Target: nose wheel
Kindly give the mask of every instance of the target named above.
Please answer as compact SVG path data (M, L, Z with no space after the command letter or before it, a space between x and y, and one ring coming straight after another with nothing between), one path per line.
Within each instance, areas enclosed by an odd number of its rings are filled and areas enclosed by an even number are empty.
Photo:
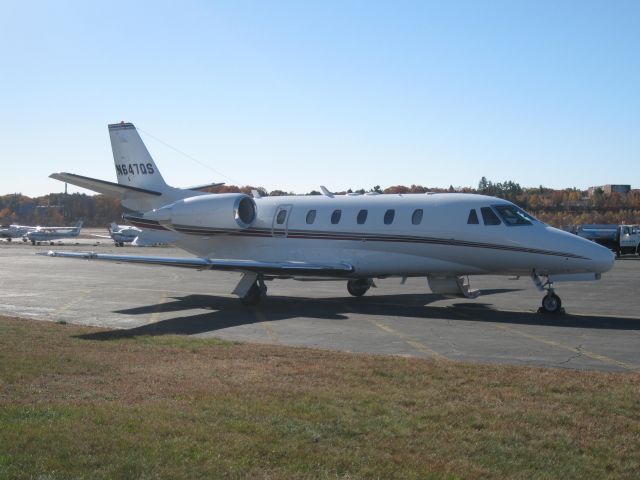
M550 289L549 293L548 293L543 297L542 302L541 310L545 313L552 313L554 314L563 312L561 298Z
M533 270L531 277L538 290L547 292L542 300L542 304L538 311L540 313L557 314L561 314L565 312L562 306L562 302L559 296L555 294L552 282L546 276L546 281L543 281L541 276L540 276Z

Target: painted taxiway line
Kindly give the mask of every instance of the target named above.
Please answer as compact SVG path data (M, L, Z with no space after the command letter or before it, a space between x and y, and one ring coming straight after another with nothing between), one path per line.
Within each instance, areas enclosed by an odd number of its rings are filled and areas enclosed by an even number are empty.
M399 338L415 349L437 360L448 362L452 361L447 357L430 348L421 342L408 335L402 333L394 329L383 323L368 317L364 318L370 323L378 328Z
M490 324L498 329L510 332L515 334L538 342L550 346L593 359L609 365L616 366L631 371L636 372L640 372L640 366L634 365L608 357L604 355L589 351L581 348L577 348L566 345L559 342L547 339L538 335L532 334L510 326L495 324Z
M91 290L80 290L74 298L70 301L64 304L53 311L51 315L54 316L58 316L68 310L71 306L84 300L91 292Z
M164 305L167 301L168 295L169 292L164 291L161 295L159 301L150 317L148 324L154 324L159 321L159 317L163 310Z
M396 337L402 340L416 350L421 352L434 359L446 362L451 362L452 360L432 349L423 343L412 337L396 330L385 324L366 315L360 314L347 305L343 307L352 314L355 315L362 315L366 321L379 329ZM334 303L338 303L336 300Z
M277 333L275 331L271 322L267 320L267 319L260 309L256 307L252 307L252 311L254 315L261 325L262 325L270 339L274 343L280 343Z

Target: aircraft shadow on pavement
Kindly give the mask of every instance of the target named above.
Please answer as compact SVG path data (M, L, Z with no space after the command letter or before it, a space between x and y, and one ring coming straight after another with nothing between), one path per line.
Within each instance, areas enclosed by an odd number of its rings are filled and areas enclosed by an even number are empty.
M432 319L442 319L456 321L501 323L505 324L615 330L640 330L640 319L600 316L572 315L551 315L534 312L499 311L493 308L492 304L473 301L444 306L430 306L434 302L446 297L432 294L403 294L399 295L380 295L360 297L309 298L278 296L270 296L258 306L248 307L241 304L236 298L211 295L190 295L175 297L169 302L115 311L124 315L150 315L160 313L177 313L175 317L128 329L108 331L82 335L78 338L97 340L107 340L147 335L164 335L168 334L193 335L267 321L272 322L296 318L305 318L335 321L347 320L353 314L374 317L411 318L422 319L426 322ZM482 291L484 295L517 291L508 289ZM182 315L178 313L192 310L207 310L193 315Z

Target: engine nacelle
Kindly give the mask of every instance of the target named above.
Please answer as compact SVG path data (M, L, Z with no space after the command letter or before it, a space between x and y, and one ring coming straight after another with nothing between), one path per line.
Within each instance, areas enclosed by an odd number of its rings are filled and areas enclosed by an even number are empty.
M227 229L245 229L252 225L256 218L257 210L256 204L250 196L239 193L229 193L225 194L211 194L186 198L144 214L144 218L157 221L171 230L177 230L182 228L197 227Z

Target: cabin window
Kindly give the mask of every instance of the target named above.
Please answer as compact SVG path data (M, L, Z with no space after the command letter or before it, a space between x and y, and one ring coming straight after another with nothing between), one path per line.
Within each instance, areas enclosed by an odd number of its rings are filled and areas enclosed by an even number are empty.
M498 225L502 223L494 211L489 207L483 207L480 209L484 224L489 226Z
M415 209L412 215L412 224L417 225L421 223L423 216L423 210L421 209Z
M467 223L470 224L479 224L479 221L476 210L475 209L471 209L469 215Z
M364 209L363 209L359 211L357 217L357 223L360 224L364 224L366 221L368 213L368 210Z
M276 223L280 225L284 224L287 214L287 210L280 210L277 215L276 219Z
M334 224L338 224L340 220L342 211L338 209L336 210L334 210L331 216L331 223Z
M309 224L313 224L315 220L316 216L316 210L311 210L307 213L306 218L306 223Z
M535 219L523 210L513 205L495 205L494 208L507 226L515 226L532 225L532 223Z
M395 214L395 210L394 209L390 209L386 211L384 217L384 224L388 225L392 223L394 219Z

